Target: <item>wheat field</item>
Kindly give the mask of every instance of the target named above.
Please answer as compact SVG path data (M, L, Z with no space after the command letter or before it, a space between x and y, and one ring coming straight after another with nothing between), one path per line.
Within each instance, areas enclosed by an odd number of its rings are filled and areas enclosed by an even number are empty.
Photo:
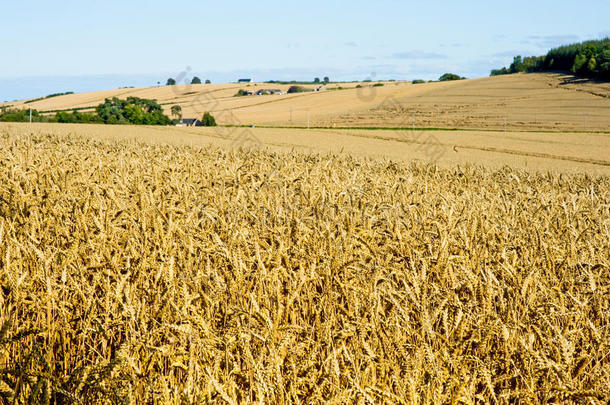
M446 403L607 403L610 399L610 178L585 174L532 173L508 168L492 169L469 165L450 168L326 153L279 152L214 146L164 145L129 139L105 139L52 133L16 134L4 128L0 135L0 393L3 403Z

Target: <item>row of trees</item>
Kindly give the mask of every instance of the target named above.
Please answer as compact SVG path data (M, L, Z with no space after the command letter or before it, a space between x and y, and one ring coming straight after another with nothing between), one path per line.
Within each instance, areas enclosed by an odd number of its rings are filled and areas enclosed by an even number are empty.
M172 120L163 113L163 109L155 100L143 99L135 97L129 97L124 100L116 98L106 99L104 103L99 105L94 112L79 112L77 109L71 112L63 111L58 112L54 115L44 115L34 109L31 110L32 122L86 123L121 124L146 125L169 125L176 124ZM30 118L30 110L2 109L0 112L0 121L11 122L29 122Z
M191 80L191 84L202 84L202 80L198 77L196 76ZM173 78L168 78L166 85L169 86L176 85L177 83L175 79ZM205 79L205 84L211 84L211 82L208 78L206 81Z
M544 56L535 56L522 58L521 56L517 56L513 59L513 63L507 68L496 69L491 71L491 76L524 72L561 71L569 71L576 75L584 77L595 78L605 80L610 80L610 38L607 39L590 41L563 46L552 49Z
M326 84L330 83L330 79L327 75L321 81L319 77L315 77L312 81L298 81L294 80L290 81L280 80L271 80L265 81L265 83L274 84L296 85L300 85L321 84Z

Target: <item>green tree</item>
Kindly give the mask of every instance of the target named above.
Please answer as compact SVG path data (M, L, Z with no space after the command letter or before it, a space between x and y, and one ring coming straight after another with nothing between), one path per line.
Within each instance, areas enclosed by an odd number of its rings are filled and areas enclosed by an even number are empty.
M315 79L314 77L314 83L320 83L320 78L316 77Z
M325 76L323 80L325 84L327 84L331 81L330 80L328 76Z
M142 99L135 97L129 97L125 100L121 100L115 97L111 99L106 99L104 103L99 105L96 109L97 115L102 122L108 124L131 124L158 125L168 125L172 122L167 116L163 114L163 110L156 100Z
M182 116L182 109L180 105L173 105L171 108L171 115L177 117L179 120Z
M191 84L201 84L202 82L200 78L196 76L192 79Z
M579 54L575 57L574 62L571 70L574 74L580 72L587 62L587 57L583 54Z
M169 86L176 85L176 83L175 79L171 78L170 77L167 81L166 85Z
M510 66L509 69L510 73L515 73L522 72L523 70L523 62L522 57L519 55L514 57L513 62Z
M597 67L597 62L595 58L593 57L591 57L588 62L587 67L587 69L590 73L594 73L596 71Z
M217 124L214 117L213 117L211 113L207 112L205 112L202 118L202 122L203 126L217 126Z
M458 75L450 73L444 73L439 79L439 81L445 81L462 80L466 78L462 77L461 77Z
M205 84L211 84L211 80L207 79L206 78Z
M139 125L145 124L145 113L140 105L132 104L128 104L124 106L122 113L124 117L128 122L132 124Z

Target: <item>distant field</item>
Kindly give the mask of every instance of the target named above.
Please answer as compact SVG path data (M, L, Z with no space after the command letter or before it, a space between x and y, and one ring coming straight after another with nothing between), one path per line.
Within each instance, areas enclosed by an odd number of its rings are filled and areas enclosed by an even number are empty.
M132 139L148 143L203 146L212 145L236 148L243 146L281 151L322 152L340 153L363 157L396 161L417 161L436 164L448 168L468 164L494 168L506 166L532 171L551 171L563 173L582 172L610 175L610 133L568 133L481 131L420 131L321 129L255 128L195 128L55 124L26 124L0 123L0 132L23 135L34 134L80 135L95 139L123 140Z
M263 88L276 88L287 90L289 86L263 83L241 84L183 85L133 89L125 89L61 96L26 104L12 101L11 105L47 110L95 107L107 97L125 98L129 96L158 99L169 115L171 105L178 104L183 108L183 117L201 117L205 111L212 111L220 124L294 126L351 127L414 127L526 130L581 131L610 131L610 83L597 83L559 74L518 74L453 82L414 84L406 82L387 82L381 87L370 87L375 83L348 83L328 84L328 88L345 88L323 92L266 96L232 97L239 89L256 90Z

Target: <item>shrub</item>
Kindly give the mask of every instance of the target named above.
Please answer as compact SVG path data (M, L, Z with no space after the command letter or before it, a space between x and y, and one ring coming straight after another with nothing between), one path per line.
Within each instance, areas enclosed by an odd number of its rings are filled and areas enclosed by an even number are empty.
M171 78L169 78L166 83L166 85L170 86L172 85L176 85L176 83L175 79Z
M234 96L234 97L238 97L247 96L247 91L243 90L244 89L240 89Z
M465 79L465 77L461 77L458 75L451 73L444 73L439 79L439 81L448 81L461 80Z
M288 89L287 93L300 93L309 91L309 90L302 86L294 85Z
M424 80L418 79L416 79L412 81L412 84L419 84L426 83L426 81Z
M2 108L2 111L0 115L0 122L29 122L30 116L30 109L24 109L20 110L16 109L10 109ZM45 117L41 115L36 109L32 109L32 122L42 122L46 121Z
M57 112L51 121L61 123L104 123L97 114L93 113L82 113L76 110L72 112Z
M217 126L217 124L214 117L213 117L211 113L207 112L205 112L202 118L202 122L203 126Z
M201 79L196 76L192 79L191 84L200 84L202 83Z

